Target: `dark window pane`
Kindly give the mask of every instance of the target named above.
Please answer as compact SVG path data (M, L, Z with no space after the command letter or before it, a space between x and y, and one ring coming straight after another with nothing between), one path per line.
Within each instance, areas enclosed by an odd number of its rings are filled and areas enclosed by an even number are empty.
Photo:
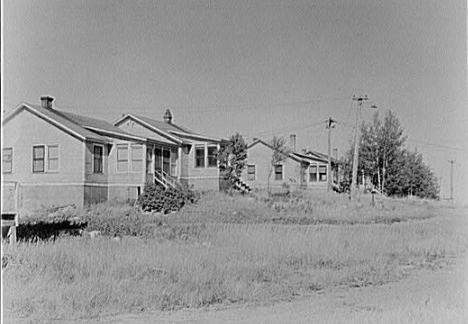
M45 160L44 162L45 152L45 147L43 146L36 146L34 147L33 148L33 172L44 172Z
M196 148L195 153L195 167L205 167L205 151L204 147L199 147L201 148Z

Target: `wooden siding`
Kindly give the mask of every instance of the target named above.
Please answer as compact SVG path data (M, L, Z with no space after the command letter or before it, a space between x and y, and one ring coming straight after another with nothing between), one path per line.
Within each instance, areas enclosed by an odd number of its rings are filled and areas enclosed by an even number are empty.
M12 172L1 175L5 181L18 181L21 183L72 183L83 182L84 170L83 160L84 152L83 142L67 134L48 122L34 115L27 111L23 110L14 118L10 120L4 125L3 134L3 147L13 147L13 155ZM47 165L45 172L37 173L33 173L32 167L33 151L33 145L58 145L59 159L58 163L59 167L57 171L47 172ZM47 157L43 163L47 164Z
M283 180L275 180L275 173L271 165L272 154L273 150L260 142L249 149L248 152L247 165L255 165L255 180L248 180L247 167L243 170L242 179L254 188L265 189L268 185L268 178L270 183L270 188L280 188L287 184L291 189L302 188L306 188L311 189L315 188L320 189L327 189L327 182L309 182L309 169L305 169L305 182L301 182L301 162L289 158L282 163L283 167ZM327 165L322 163L317 162L317 165Z

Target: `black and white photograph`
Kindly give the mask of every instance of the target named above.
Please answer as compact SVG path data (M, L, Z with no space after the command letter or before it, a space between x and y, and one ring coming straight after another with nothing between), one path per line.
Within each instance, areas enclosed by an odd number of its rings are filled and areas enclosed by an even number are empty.
M1 323L130 324L177 323L209 324L396 323L468 323L468 163L467 0L1 0L1 212L2 218Z

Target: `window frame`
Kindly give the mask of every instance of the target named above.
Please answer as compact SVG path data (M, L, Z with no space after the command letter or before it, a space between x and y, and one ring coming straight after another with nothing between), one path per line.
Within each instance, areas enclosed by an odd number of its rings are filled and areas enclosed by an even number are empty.
M204 168L206 167L205 162L206 154L206 150L205 146L195 146L194 159L194 167L197 168ZM204 151L202 156L198 156L197 153L200 150ZM202 162L201 165L197 165L198 160Z
M256 165L254 164L248 164L247 167L247 181L256 181ZM251 167L253 167L253 178L251 178L252 173L251 173L249 169Z
M170 151L170 176L176 177L178 174L177 170L178 170L177 166L178 166L177 162L179 158L178 152L178 148L171 148Z
M321 182L327 182L328 180L328 168L326 164L320 164L318 167L318 181ZM325 173L323 173L321 172L321 168L325 168ZM322 175L325 175L324 179L322 179Z
M33 145L32 148L32 172L35 173L45 173L46 171L46 163L45 165L46 157L46 145L42 144L38 145ZM41 159L36 158L36 153L35 149L37 148L42 148L43 150L43 155ZM35 162L37 161L41 161L42 159L42 170L36 170L35 167Z
M154 153L154 147L148 147L147 145L146 152L146 172L147 174L151 174L154 173L153 161Z
M102 145L97 144L93 144L93 174L104 174L104 146ZM96 171L96 148L100 148L101 149L100 164L100 170Z
M116 172L119 173L128 173L129 171L129 149L128 144L116 144ZM127 153L127 157L126 160L124 159L119 159L119 149L126 149ZM126 161L126 170L119 170L119 162L123 162L124 161Z
M274 181L283 181L284 177L284 165L282 164L276 164L274 167ZM279 173L277 172L277 168L281 167L281 173ZM281 176L281 178L278 178L278 174L282 175Z
M206 152L207 156L207 167L210 168L214 168L218 167L217 155L218 147L215 145L208 145L207 148ZM213 154L210 155L210 149L213 149L214 147L214 151ZM214 164L209 163L212 162L213 162L214 160Z
M12 173L13 169L13 147L3 147L2 152L2 173L7 174L8 174ZM9 171L5 171L5 155L4 155L6 150L10 150L10 161L8 162L10 166Z
M318 164L316 163L312 163L314 164L310 164L308 174L309 172L309 182L314 182L312 183L318 182L319 177L318 176ZM311 172L314 167L315 169L315 173L313 173ZM312 175L314 175L314 179L312 179Z
M143 158L144 160L143 153L143 144L131 144L130 147L130 159L131 163L130 164L130 168L129 168L132 173L138 173L143 172ZM141 150L141 154L139 158L137 156L135 159L134 155L134 151L136 148L140 148ZM139 165L141 169L140 170L136 170L135 171L134 166Z
M60 148L59 144L53 144L51 145L46 145L46 159L47 163L45 167L45 172L50 173L56 173L60 171ZM55 158L50 158L50 148L52 147L56 147L57 149L57 157ZM57 169L50 169L49 165L51 160L57 160Z

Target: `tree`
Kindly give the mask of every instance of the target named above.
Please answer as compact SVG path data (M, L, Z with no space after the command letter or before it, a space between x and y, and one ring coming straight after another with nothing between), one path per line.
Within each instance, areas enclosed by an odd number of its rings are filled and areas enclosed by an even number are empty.
M242 172L246 165L247 155L247 145L242 135L238 134L232 135L228 141L223 143L222 144L217 154L217 158L219 162L219 166L220 170L224 175L224 179L229 180L231 188L234 184L234 181L241 176Z
M273 151L270 166L268 177L267 187L267 191L270 192L270 180L271 176L273 173L275 166L280 164L286 160L291 152L291 150L286 144L286 140L282 137L280 137L274 136L270 142L271 147L272 145Z
M380 191L393 196L401 196L414 195L424 198L437 198L438 192L438 184L435 176L428 166L424 164L422 155L416 152L411 152L404 148L406 137L399 121L396 115L392 111L388 111L385 116L382 123L377 113L370 124L363 123L361 127L362 134L361 141L362 139L359 161L359 169L372 176L372 183L380 189ZM352 160L353 151L350 149L347 162Z

